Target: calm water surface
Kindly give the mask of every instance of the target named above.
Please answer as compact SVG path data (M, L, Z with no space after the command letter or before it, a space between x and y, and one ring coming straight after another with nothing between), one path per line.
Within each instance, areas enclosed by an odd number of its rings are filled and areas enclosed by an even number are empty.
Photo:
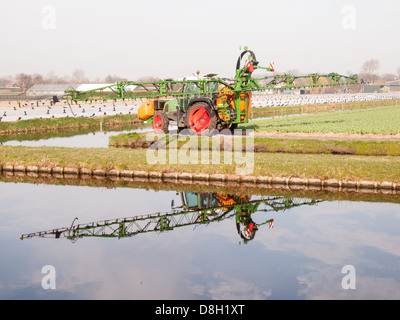
M83 148L108 148L109 142L109 137L125 133L140 132L148 132L153 130L151 129L146 128L142 129L138 129L121 131L99 131L82 134L79 134L68 137L55 137L43 139L31 140L12 140L4 142L3 145L16 146L21 146L40 147L44 146L51 147L60 147Z
M192 192L159 191L140 189L49 185L25 183L0 182L1 249L0 299L400 299L400 205L395 203L379 203L340 201L313 202L303 198L277 199L271 196L232 197L216 193L197 194ZM67 239L63 234L58 238L34 237L22 240L20 235L46 230L80 225L110 219L129 217L133 222L138 216L143 216L143 220L130 224L136 234L129 237L87 237ZM41 268L51 264L56 272L56 289L44 289L41 282L45 276ZM354 266L356 289L344 289L341 282L348 275L341 270L346 265ZM212 207L196 218L193 211L198 199L203 207ZM188 213L166 216L172 212L186 212L182 205L193 208ZM163 220L149 216L158 213L169 218ZM282 205L300 204L282 211ZM169 231L160 232L161 227L171 227ZM242 205L232 207L233 199ZM201 217L208 219L209 223L201 223Z

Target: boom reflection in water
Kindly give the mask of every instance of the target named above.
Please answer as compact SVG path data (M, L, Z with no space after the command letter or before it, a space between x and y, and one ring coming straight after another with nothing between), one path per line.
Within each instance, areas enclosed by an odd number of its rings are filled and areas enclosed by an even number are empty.
M314 205L322 201L313 199L295 198L280 196L265 196L253 198L248 195L237 195L221 193L208 193L180 192L181 205L175 206L174 200L171 201L171 211L164 213L158 212L152 214L98 221L82 224L74 224L78 218L74 219L70 227L63 227L45 231L23 234L20 239L25 239L37 237L46 238L66 238L74 242L79 238L90 237L119 238L129 237L144 233L170 231L179 227L213 223L228 219L235 219L236 228L239 235L246 243L254 238L258 229L265 225L273 229L274 219L263 218L260 222L255 222L251 215L257 212L265 213L283 211L295 207L306 205Z

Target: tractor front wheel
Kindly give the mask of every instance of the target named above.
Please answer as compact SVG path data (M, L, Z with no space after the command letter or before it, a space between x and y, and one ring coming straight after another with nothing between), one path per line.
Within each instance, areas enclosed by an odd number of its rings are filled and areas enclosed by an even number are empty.
M217 116L215 112L210 107L207 103L203 102L197 102L190 106L187 112L186 119L186 127L190 129L195 133L199 135L204 134L210 133L212 130L216 128L217 122Z
M156 134L164 133L168 133L169 121L169 120L165 113L161 111L158 111L154 114L153 119L153 129Z

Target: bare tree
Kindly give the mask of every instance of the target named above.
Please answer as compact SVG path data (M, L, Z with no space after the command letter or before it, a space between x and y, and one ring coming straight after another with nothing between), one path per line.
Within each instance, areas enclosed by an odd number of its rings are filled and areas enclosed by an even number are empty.
M24 92L26 92L34 83L34 82L31 75L30 75L22 73L16 75L16 82L22 90Z
M107 76L106 77L104 81L107 83L114 83L128 80L115 75L109 75Z
M153 82L160 81L160 79L156 77L152 76L143 76L139 78L135 81L140 82Z
M303 74L297 69L292 69L288 70L285 74L291 76L299 76Z
M397 69L398 78L400 79L400 65Z
M66 79L58 76L56 74L52 69L51 71L47 73L46 79L44 80L46 83L55 84L64 84L68 82Z
M10 83L11 81L10 79L6 77L2 77L1 79L0 77L0 87L4 87Z
M365 61L363 65L362 64L361 75L362 79L366 80L368 82L373 82L378 79L378 72L380 67L380 63L379 60L375 59L371 59L366 61Z
M382 75L381 78L383 80L388 81L392 81L396 80L396 74L390 73L386 73Z
M85 72L81 69L75 69L72 74L73 80L74 81L77 83L88 82L88 80L85 76Z
M40 74L36 74L38 73L32 75L32 80L34 84L43 84L44 82L43 76Z

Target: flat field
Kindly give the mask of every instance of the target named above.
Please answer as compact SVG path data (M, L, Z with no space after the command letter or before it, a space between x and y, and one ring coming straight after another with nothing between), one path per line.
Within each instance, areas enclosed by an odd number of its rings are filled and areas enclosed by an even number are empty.
M400 106L397 101L395 105L359 110L343 111L260 120L255 120L238 128L255 128L253 175L258 176L293 177L306 178L384 181L400 183ZM225 154L221 153L219 161L206 163L184 163L180 157L178 163L149 163L147 156L148 147L137 147L134 151L130 145L144 139L143 135L137 133L118 136L109 142L111 146L127 146L131 148L102 148L18 147L0 146L0 164L33 165L48 167L69 166L80 168L112 170L113 169L126 169L165 172L214 173L231 174L244 163L225 162ZM316 138L316 134L322 137L329 137L329 139ZM293 135L290 137L283 137L278 135ZM368 136L368 141L360 138ZM2 128L6 131L13 130L9 128ZM349 135L354 139L345 139ZM340 141L334 138L340 136Z
M212 164L192 163L186 164L180 163L172 164L168 163L162 164L158 163L150 164L147 159L146 150L141 148L136 150L120 148L73 148L51 147L13 147L0 145L0 164L26 165L32 165L53 168L57 166L93 169L102 169L108 171L113 169L124 170L136 170L179 173L184 172L192 173L223 174L234 174L236 169L243 166L235 161L225 164L224 160L225 154L221 154L220 164ZM254 169L251 175L258 176L287 177L333 179L359 181L363 180L400 182L400 163L398 156L365 156L349 155L317 154L254 153ZM232 153L231 159L235 159Z
M315 133L317 132L328 133L341 133L364 134L382 134L395 135L400 133L400 104L393 106L388 106L370 109L316 114L259 120L254 120L247 124L240 127L243 128L252 128L259 132L281 132L285 133L290 132Z

